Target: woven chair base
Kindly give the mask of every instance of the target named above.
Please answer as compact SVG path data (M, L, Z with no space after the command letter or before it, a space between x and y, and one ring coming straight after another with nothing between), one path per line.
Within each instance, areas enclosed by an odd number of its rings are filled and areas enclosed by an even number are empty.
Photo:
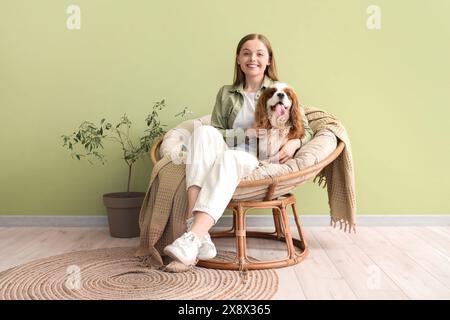
M295 198L291 193L277 199L268 201L231 201L227 208L233 210L233 226L230 230L223 231L211 232L211 238L236 237L236 257L234 261L220 261L215 259L209 260L199 260L197 266L208 268L245 271L248 270L278 268L294 265L302 261L308 255L308 246L301 227L297 210ZM286 259L261 261L252 259L247 256L247 248L246 237L257 238L263 238L281 241L286 243L287 255ZM275 232L246 231L245 216L247 211L256 208L271 208L272 210L275 228ZM300 239L293 238L286 209L289 205L291 206Z
M313 165L297 171L283 175L252 181L241 181L237 188L267 187L264 201L254 201L234 200L229 203L228 208L233 210L233 228L227 231L210 233L212 237L236 237L236 257L234 262L214 260L199 260L198 266L209 268L233 270L249 270L275 268L280 268L296 264L302 261L308 255L308 247L300 224L295 202L295 198L291 193L273 200L275 193L281 191L276 187L282 184L289 184L297 186L296 179L301 177L311 179L340 155L346 145L340 140L335 150L324 159ZM246 243L246 237L264 238L277 240L285 242L287 246L287 259L265 261L256 261L251 259L247 256ZM272 208L275 227L275 232L258 232L246 231L245 220L246 211L255 208ZM293 213L299 236L299 240L292 237L286 210L288 205L292 206ZM157 139L150 151L150 158L154 166L159 159L159 148L163 140L163 135ZM296 247L300 250L296 252Z

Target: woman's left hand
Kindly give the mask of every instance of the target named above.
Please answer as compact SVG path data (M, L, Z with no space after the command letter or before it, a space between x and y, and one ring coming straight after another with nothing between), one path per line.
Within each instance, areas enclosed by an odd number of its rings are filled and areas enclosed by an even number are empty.
M272 160L276 161L277 160L282 164L286 162L288 159L292 158L297 149L300 147L300 140L298 139L291 139L286 142L281 148L279 152L275 156L270 159L270 162L274 162Z

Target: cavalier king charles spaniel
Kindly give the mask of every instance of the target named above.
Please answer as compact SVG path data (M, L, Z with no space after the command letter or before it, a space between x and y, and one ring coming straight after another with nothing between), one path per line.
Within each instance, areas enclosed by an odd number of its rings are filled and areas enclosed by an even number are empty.
M274 158L277 154L282 146L290 139L298 139L304 137L304 129L301 114L299 101L296 94L293 89L286 84L282 83L276 83L265 90L258 100L255 110L255 116L254 129L263 129L259 130L258 141L258 157L262 163L267 162L275 162Z

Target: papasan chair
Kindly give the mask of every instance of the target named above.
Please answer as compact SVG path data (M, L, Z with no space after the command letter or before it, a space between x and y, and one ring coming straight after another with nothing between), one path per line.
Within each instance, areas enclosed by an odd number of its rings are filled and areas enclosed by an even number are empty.
M233 226L227 231L214 231L210 233L212 238L227 237L234 237L236 241L236 258L231 262L217 259L207 260L199 260L197 266L216 269L239 270L243 271L248 270L287 267L301 262L308 255L308 246L301 226L296 204L295 196L291 193L296 187L314 178L329 164L337 158L346 145L337 139L335 135L326 129L315 133L311 141L303 146L293 157L284 164L272 164L258 167L252 174L242 179L227 207L233 211ZM150 158L154 165L161 157L169 153L175 155L183 151L190 135L198 125L210 125L210 114L201 118L184 121L161 137L156 140L150 151ZM247 256L247 237L271 239L286 242L287 254L286 258L277 260L256 260ZM274 232L252 231L247 231L245 218L248 210L257 208L272 208L274 227ZM292 234L286 208L291 206L299 238L295 238Z

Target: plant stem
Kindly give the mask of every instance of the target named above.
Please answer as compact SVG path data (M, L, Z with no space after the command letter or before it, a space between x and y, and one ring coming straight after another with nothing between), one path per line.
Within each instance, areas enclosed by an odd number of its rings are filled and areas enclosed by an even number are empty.
M128 182L127 189L127 193L131 192L130 191L131 176L132 170L132 164L130 164L129 167Z
M129 127L127 127L127 129L126 138L128 143L131 148L132 149L134 150L135 148L133 144L132 143L132 142L129 137Z

